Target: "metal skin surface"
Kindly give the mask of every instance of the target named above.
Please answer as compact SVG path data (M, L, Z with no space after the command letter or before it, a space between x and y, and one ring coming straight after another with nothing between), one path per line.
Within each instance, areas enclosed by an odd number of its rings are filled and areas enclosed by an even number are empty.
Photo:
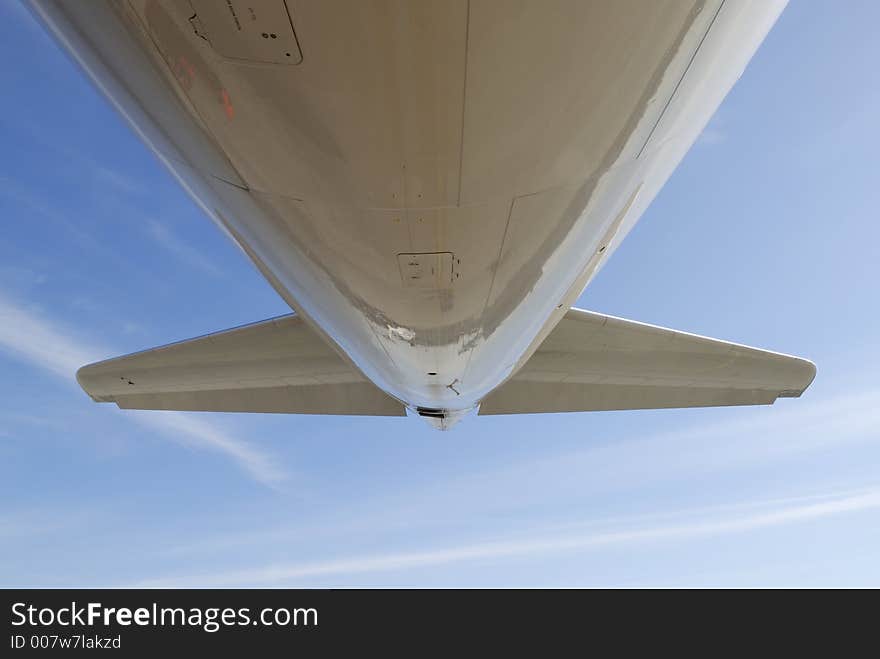
M373 383L411 408L439 409L450 421L470 411L526 362L643 213L740 75L785 4L771 0L553 1L286 2L300 55L280 64L231 58L215 27L222 18L206 14L205 3L182 0L63 2L32 0L34 12L202 206L242 248L289 305ZM235 1L230 5L256 25L278 2Z

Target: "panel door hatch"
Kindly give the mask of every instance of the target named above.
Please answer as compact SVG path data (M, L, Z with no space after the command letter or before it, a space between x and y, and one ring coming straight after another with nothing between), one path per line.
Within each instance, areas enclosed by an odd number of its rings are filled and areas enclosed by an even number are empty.
M454 255L450 252L439 252L435 253L404 253L398 254L398 262L403 285L407 288L418 288L441 289L449 288L452 284Z
M199 35L204 37L219 54L225 58L244 62L270 64L298 64L303 60L285 0L190 0L195 15L190 21L196 28Z

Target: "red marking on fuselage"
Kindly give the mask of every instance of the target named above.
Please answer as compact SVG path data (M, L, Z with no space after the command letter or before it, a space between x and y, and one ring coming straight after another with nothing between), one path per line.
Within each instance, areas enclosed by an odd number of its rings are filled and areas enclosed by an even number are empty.
M230 99L229 94L226 89L221 89L221 98L227 118L230 121L234 119L234 108Z
M187 92L191 87L195 77L195 69L185 56L180 56L173 65L172 69L176 77Z

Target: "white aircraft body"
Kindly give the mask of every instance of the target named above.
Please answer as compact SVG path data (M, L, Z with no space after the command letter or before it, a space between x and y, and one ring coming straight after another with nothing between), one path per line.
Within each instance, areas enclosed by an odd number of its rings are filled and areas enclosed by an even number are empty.
M706 125L785 5L773 0L149 0L64 2L31 0L34 13L218 225L231 236L295 313L84 367L77 378L92 399L124 408L325 414L405 415L407 409L444 429L472 410L490 414L761 404L801 394L816 375L814 364L802 359L576 309L569 308L624 238Z

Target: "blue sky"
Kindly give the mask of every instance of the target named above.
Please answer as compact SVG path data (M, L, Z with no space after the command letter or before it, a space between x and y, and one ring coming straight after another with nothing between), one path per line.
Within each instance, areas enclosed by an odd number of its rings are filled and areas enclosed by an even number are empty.
M880 279L880 127L878 3L799 0L790 5L706 131L629 237L578 302L580 307L807 357L818 363L819 375L805 397L768 407L469 418L444 435L413 419L126 412L92 403L74 382L74 370L83 363L286 313L284 304L238 251L202 213L19 5L0 2L0 227L0 585L513 586L880 585L880 416L878 283Z

